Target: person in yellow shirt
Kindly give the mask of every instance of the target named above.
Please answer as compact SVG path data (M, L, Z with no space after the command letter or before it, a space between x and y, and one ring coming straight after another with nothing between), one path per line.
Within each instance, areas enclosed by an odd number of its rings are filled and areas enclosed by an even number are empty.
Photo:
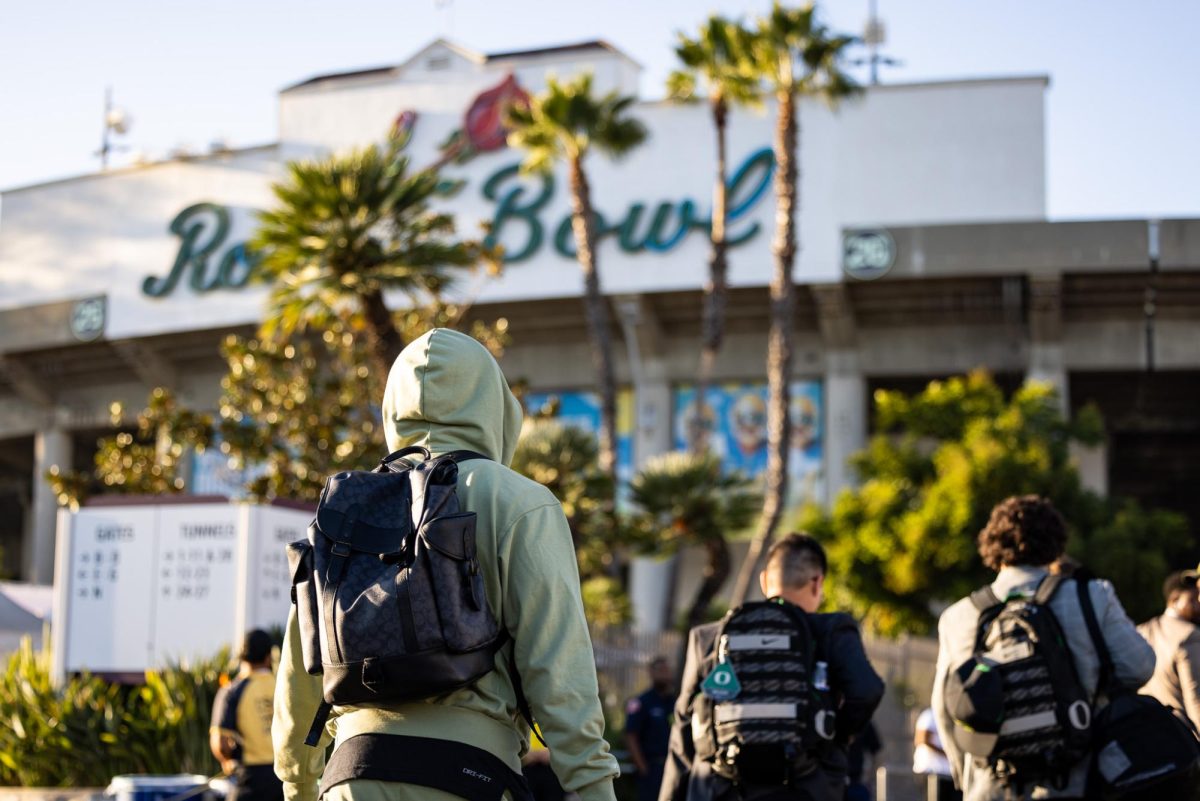
M238 676L232 683L220 689L214 701L210 734L210 748L226 773L234 777L235 787L229 801L283 801L282 782L275 776L271 730L275 681L271 666L272 642L267 632L256 629L246 633L239 656L240 664Z

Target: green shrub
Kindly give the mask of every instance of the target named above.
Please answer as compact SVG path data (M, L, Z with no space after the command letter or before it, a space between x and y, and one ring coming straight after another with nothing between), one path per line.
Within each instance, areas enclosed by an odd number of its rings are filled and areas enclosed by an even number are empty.
M28 639L9 659L0 681L0 786L94 787L107 785L112 776L128 773L172 774L182 772L212 775L219 769L208 748L208 727L214 698L223 671L229 664L229 652L190 666L174 665L160 671L147 671L143 685L123 686L89 675L75 676L56 689L51 682L49 652L36 652Z

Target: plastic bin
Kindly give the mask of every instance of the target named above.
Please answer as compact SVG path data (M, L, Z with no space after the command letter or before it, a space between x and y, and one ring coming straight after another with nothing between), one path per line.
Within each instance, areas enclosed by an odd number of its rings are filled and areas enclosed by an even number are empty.
M114 777L106 790L106 795L114 797L116 801L165 801L181 796L198 799L207 788L208 778L200 775L183 774L167 775L135 774L127 774Z

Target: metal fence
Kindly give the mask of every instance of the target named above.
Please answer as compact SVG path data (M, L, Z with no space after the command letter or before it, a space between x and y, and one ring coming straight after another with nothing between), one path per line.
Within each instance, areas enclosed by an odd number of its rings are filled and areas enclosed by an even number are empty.
M677 671L681 667L682 649L685 643L684 635L676 631L656 632L639 632L626 628L607 628L592 633L601 698L607 713L621 716L626 701L645 691L649 685L648 666L654 658L661 656L667 659Z

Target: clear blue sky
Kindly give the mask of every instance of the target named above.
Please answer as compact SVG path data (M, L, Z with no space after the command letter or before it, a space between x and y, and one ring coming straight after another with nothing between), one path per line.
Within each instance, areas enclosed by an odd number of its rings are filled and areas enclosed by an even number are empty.
M135 117L129 143L156 156L181 143L202 149L218 137L236 146L274 141L277 89L312 74L396 63L440 35L487 53L604 37L644 64L643 97L657 97L671 62L674 31L696 26L709 11L751 15L767 8L766 0L702 2L687 0L454 0L447 5L428 0L209 0L184 3L159 0L4 0L0 16L0 187L6 188L94 170L105 85ZM1048 208L1051 218L1200 216L1200 47L1200 4L1191 0L1002 0L878 0L890 36L886 51L905 63L883 71L887 82L1041 73L1052 77L1047 101ZM821 6L833 27L858 33L867 14L867 0L828 0Z

